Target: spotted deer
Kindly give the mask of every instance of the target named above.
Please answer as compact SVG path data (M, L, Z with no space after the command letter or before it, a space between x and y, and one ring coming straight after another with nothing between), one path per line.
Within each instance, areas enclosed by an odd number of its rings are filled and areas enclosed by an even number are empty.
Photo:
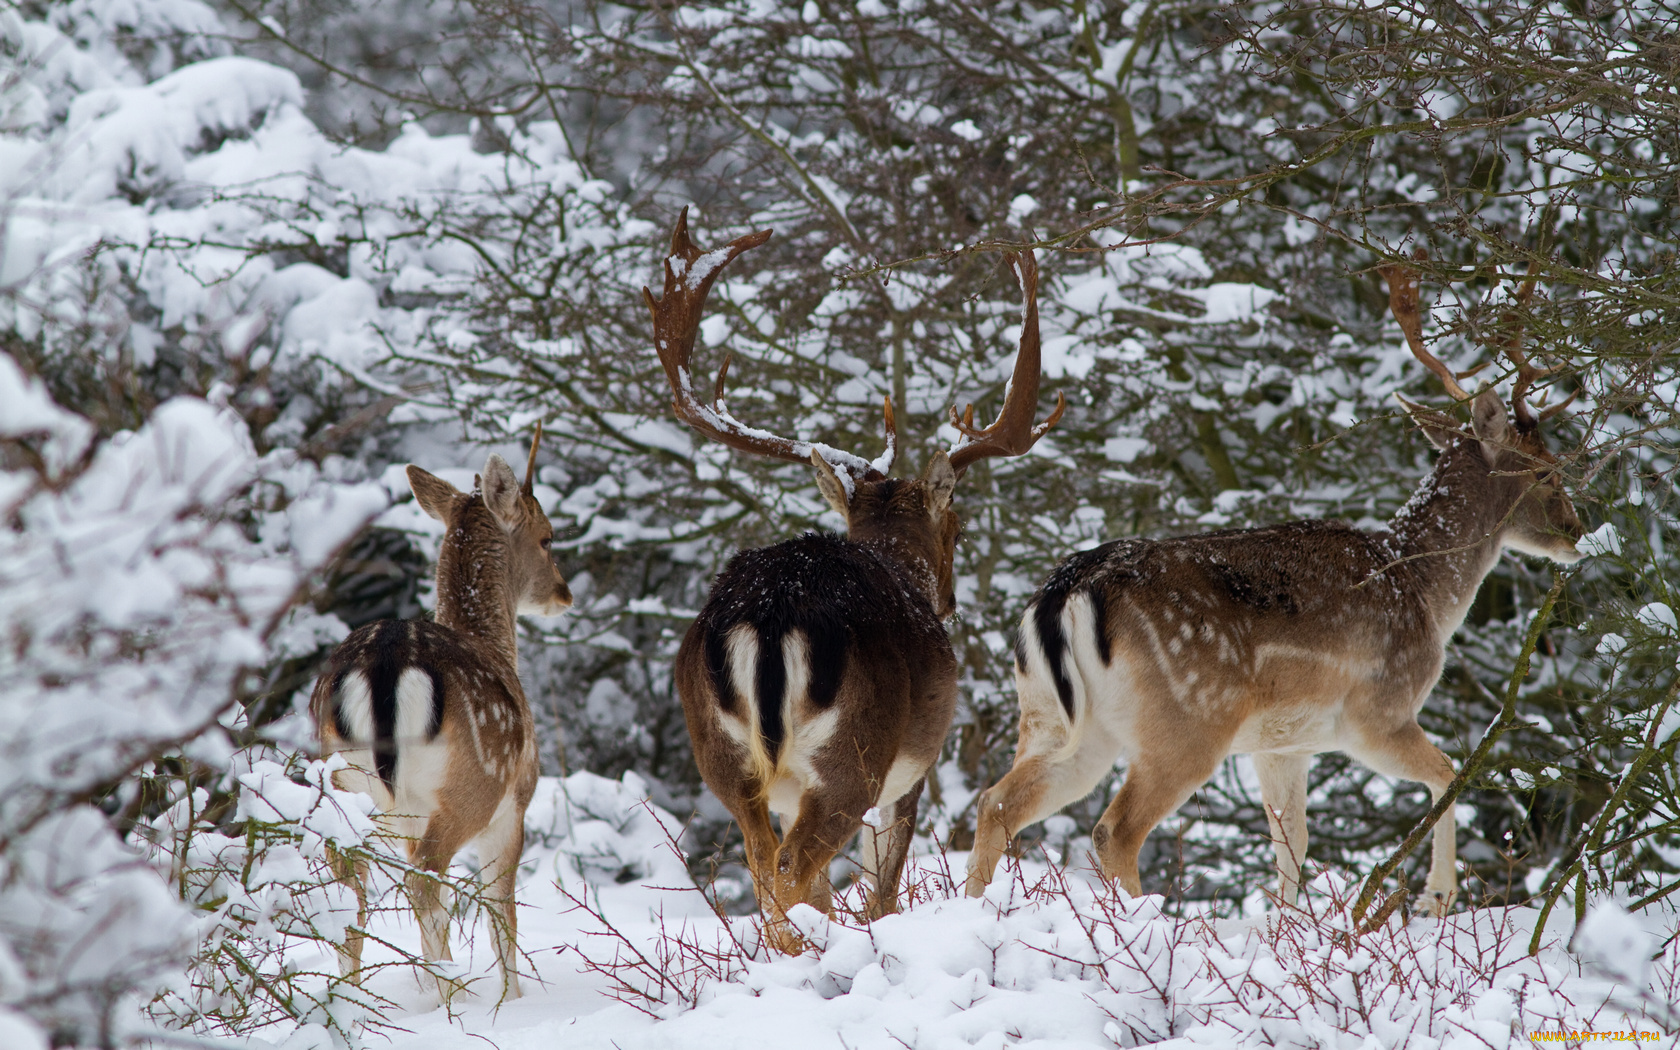
M747 426L731 416L722 399L725 359L710 406L696 397L690 361L704 302L724 265L770 238L768 230L740 237L718 251L702 252L688 237L685 211L673 233L661 300L643 289L653 320L655 345L673 393L675 415L702 435L740 451L813 466L821 495L847 523L846 537L817 533L735 555L715 580L710 596L679 647L673 673L703 779L738 821L771 945L791 951L800 943L784 916L798 902L831 911L828 864L871 817L862 841L862 868L870 889L865 908L870 918L893 911L924 779L947 734L956 701L957 665L941 621L954 612L953 557L960 522L952 504L955 487L968 466L982 457L1023 455L1060 417L1064 403L1043 424L1034 425L1040 370L1035 263L1030 253L1012 258L1025 295L1025 319L1010 390L998 421L984 430L973 427L973 406L955 422L962 436L954 450L934 452L920 479L888 478L897 443L891 400L884 402L886 452L873 462L828 446L787 439ZM782 837L772 828L771 812L781 817Z
M414 464L406 470L421 510L447 526L436 567L435 620L382 620L360 627L332 654L313 691L311 707L324 754L342 753L350 764L333 775L338 788L372 795L384 833L403 842L415 870L406 879L428 961L450 960L448 918L437 881L424 873L443 873L462 846L475 844L494 911L490 923L505 999L519 998L514 883L523 844L523 817L539 776L533 720L517 674L516 614L558 615L572 603L570 589L551 558L552 526L532 492L539 426L522 486L507 461L492 453L468 495ZM339 860L339 877L355 889L359 913L340 953L342 971L358 983L366 911L365 873ZM438 992L447 1001L455 986L439 973Z
M1011 771L980 797L967 893L981 895L1013 835L1090 792L1120 758L1128 764L1123 785L1091 833L1100 870L1134 896L1141 890L1137 856L1147 833L1209 779L1227 754L1251 753L1270 823L1283 903L1296 902L1307 837L1308 768L1315 753L1341 750L1381 774L1424 783L1437 799L1455 775L1451 762L1420 729L1416 717L1442 671L1445 647L1504 548L1569 564L1583 529L1539 431L1560 404L1535 418L1523 398L1543 370L1531 366L1514 338L1504 349L1517 368L1509 417L1491 385L1472 397L1423 345L1416 271L1398 266L1384 269L1394 313L1414 355L1472 410L1468 433L1451 417L1399 399L1440 455L1430 473L1384 531L1362 531L1336 521L1316 520L1162 540L1129 539L1107 543L1062 561L1031 600L1017 630L1016 675L1020 708L1019 743ZM1425 903L1443 915L1455 896L1455 822L1450 811L1435 828Z

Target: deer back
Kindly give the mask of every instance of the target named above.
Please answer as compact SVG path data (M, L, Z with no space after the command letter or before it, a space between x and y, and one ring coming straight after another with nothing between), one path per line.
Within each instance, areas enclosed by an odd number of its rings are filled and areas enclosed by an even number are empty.
M427 820L441 811L452 830L469 837L481 829L510 790L521 806L534 788L537 769L533 720L518 677L515 616L520 610L552 615L570 605L570 591L549 554L553 530L532 493L536 439L523 487L502 457L491 455L470 494L413 465L407 471L419 507L446 525L436 572L437 620L381 621L358 628L332 655L314 690L311 708L325 752L366 751L366 761L356 761L385 810Z
M1417 592L1411 563L1388 567L1395 560L1390 536L1363 532L1335 521L1300 521L1260 529L1227 531L1177 539L1113 541L1064 560L1030 601L1016 637L1017 673L1037 672L1050 684L1068 721L1083 718L1089 684L1125 672L1133 690L1167 701L1198 721L1223 712L1239 721L1269 699L1289 702L1291 681L1258 681L1263 666L1278 659L1309 666L1317 678L1366 677L1413 682L1412 696L1437 675L1442 651L1428 609ZM1176 723L1169 710L1157 717Z

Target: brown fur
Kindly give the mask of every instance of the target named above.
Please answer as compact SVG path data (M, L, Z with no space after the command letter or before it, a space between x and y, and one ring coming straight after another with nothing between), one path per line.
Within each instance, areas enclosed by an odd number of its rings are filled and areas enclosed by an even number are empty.
M1434 469L1386 532L1366 533L1336 522L1314 521L1161 541L1121 540L1065 560L1035 597L1021 623L1016 677L1021 706L1020 741L1012 771L981 797L967 891L982 893L1012 835L1089 792L1120 757L1129 763L1124 785L1092 832L1101 869L1134 895L1142 890L1136 861L1145 836L1210 777L1228 753L1252 753L1271 823L1284 901L1294 902L1306 843L1306 776L1313 753L1341 749L1383 774L1425 783L1436 797L1454 776L1452 764L1419 729L1416 716L1441 672L1445 646L1504 547L1573 562L1582 529L1535 427L1510 425L1496 397L1486 392L1473 405L1474 434L1444 430L1436 413L1418 419L1429 438L1444 450ZM1455 831L1450 813L1438 826L1428 890L1433 908L1444 913L1454 894Z
M1020 277L1024 297L1023 328L1008 396L995 424L974 428L973 409L951 419L964 438L950 454L937 452L920 480L886 478L897 436L890 398L882 406L889 453L881 465L744 426L721 401L727 357L710 406L699 403L693 386L692 353L705 300L714 281L732 259L769 239L769 230L738 237L722 249L705 253L688 236L686 208L673 231L661 298L644 288L657 353L670 384L675 415L710 440L757 455L814 465L819 490L848 524L849 542L819 535L737 555L715 583L712 595L681 645L674 673L702 774L742 827L758 898L770 917L769 941L790 951L800 943L785 916L799 902L829 910L828 862L860 828L869 808L880 806L880 825L864 834L864 869L874 885L866 908L872 916L897 908L897 884L914 828L922 778L937 755L955 708L956 665L939 620L954 612L953 553L960 525L951 504L957 477L980 457L1022 455L1061 417L1064 399L1045 423L1034 425L1040 373L1036 264L1031 252L1007 256ZM772 809L781 814L786 835L779 844L769 821Z
M859 480L849 502L840 502L849 524L849 540L814 535L737 555L714 584L711 597L683 641L673 670L702 776L743 828L749 866L776 945L793 951L799 940L785 922L786 910L799 902L830 911L829 862L862 827L868 809L881 809L879 827L864 831L865 873L873 884L866 907L871 917L896 910L898 882L911 838L924 776L938 755L955 709L957 666L940 620L954 605L950 584L957 518L949 503L955 477L941 452L922 479ZM819 486L837 502L846 500L842 486L818 464ZM778 681L784 683L768 716L760 709L764 693ZM769 815L781 811L784 835L778 840Z
M444 872L460 849L476 840L490 897L497 908L491 924L506 1000L519 997L514 883L523 843L523 817L538 777L534 723L517 674L515 618L520 611L553 616L572 603L568 587L549 556L552 528L528 486L522 490L504 460L491 456L478 490L469 495L415 466L409 468L410 483L423 510L447 524L438 564L436 621L382 621L359 628L333 654L318 681L310 703L325 754L344 752L352 765L334 775L340 789L368 791L376 801L386 833L403 840L416 871L406 879L420 925L425 959L450 960L447 917L436 880L424 874ZM341 954L343 971L357 982L366 912L365 873L340 860L339 875L357 892L358 916ZM440 975L439 991L446 1000L453 989Z

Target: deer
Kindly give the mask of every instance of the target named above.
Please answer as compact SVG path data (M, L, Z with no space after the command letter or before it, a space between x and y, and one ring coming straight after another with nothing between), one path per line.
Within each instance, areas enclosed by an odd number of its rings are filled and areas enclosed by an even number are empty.
M961 418L950 412L960 437L953 449L934 451L919 478L889 478L898 443L892 401L884 399L885 452L873 461L827 445L789 439L748 426L730 414L722 394L730 357L720 367L711 405L696 397L691 366L696 332L711 286L727 264L770 239L771 229L743 235L717 251L703 252L689 238L685 208L672 233L661 298L643 290L652 317L655 347L672 392L674 415L704 437L736 450L813 468L819 493L847 525L845 536L815 532L768 547L738 551L715 579L709 596L681 642L672 671L702 778L737 821L770 947L796 953L802 940L786 916L799 903L833 914L829 863L870 820L860 848L869 920L897 910L900 878L914 831L924 779L946 739L957 699L957 664L942 622L955 612L953 563L960 522L952 500L966 468L983 457L1023 455L1062 417L1064 398L1045 422L1034 425L1040 377L1036 263L1030 252L1007 257L1024 291L1024 320L1011 383L997 421L983 430L974 426L972 404Z
M449 920L436 879L465 845L477 846L504 1001L521 997L516 943L515 880L523 846L523 820L539 775L533 718L518 676L516 617L521 614L557 616L573 603L570 588L551 556L553 528L533 492L540 423L532 443L523 485L503 457L491 453L470 494L413 464L406 475L419 508L446 527L436 567L435 619L377 621L357 628L330 656L313 690L310 707L324 755L342 754L348 764L332 774L339 790L367 792L376 804L381 834L404 843L411 867L404 880L421 932L423 957L429 964L450 960ZM339 952L342 975L360 985L362 946L367 913L366 868L334 855L335 874L355 892L358 916ZM434 967L440 998L448 1002L458 986Z
M1100 872L1135 897L1141 893L1138 853L1149 831L1184 804L1230 754L1251 754L1272 838L1282 905L1296 905L1307 838L1308 771L1315 754L1340 750L1382 775L1423 783L1437 800L1455 776L1453 765L1420 728L1416 717L1442 673L1447 642L1463 622L1479 587L1506 548L1570 565L1583 530L1540 429L1568 400L1534 415L1524 396L1548 370L1532 366L1520 348L1521 331L1503 347L1516 369L1509 415L1491 384L1472 395L1423 344L1417 270L1396 263L1383 267L1392 309L1412 353L1472 415L1468 431L1454 417L1395 396L1440 455L1409 501L1381 531L1363 531L1338 521L1314 520L1168 539L1121 539L1065 558L1030 600L1017 628L1015 672L1020 711L1017 750L1010 771L980 797L965 892L980 897L1016 833L1091 792L1119 758L1127 764L1122 786L1093 829L1091 841ZM1446 915L1456 894L1456 822L1450 809L1433 830L1431 865L1422 903L1434 916ZM1525 306L1534 286L1530 277L1516 297Z

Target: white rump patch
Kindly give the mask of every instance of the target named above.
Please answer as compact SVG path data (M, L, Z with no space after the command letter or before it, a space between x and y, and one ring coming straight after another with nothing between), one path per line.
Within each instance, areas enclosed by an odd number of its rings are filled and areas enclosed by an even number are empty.
M374 730L371 702L371 688L367 676L361 670L353 670L345 675L334 700L341 722L349 731L349 742L366 745L372 742Z
M423 744L428 740L434 702L432 680L426 671L417 667L407 667L398 676L395 693L395 737L399 751L412 744Z

